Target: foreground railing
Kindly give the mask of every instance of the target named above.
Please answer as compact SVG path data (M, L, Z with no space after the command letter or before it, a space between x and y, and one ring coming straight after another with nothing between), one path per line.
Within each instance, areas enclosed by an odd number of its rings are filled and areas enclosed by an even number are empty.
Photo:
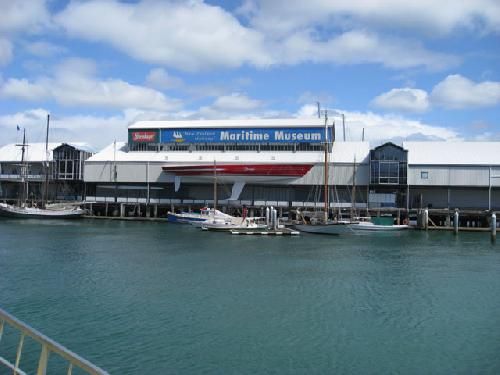
M0 355L0 368L2 365L9 368L13 371L13 375L26 375L19 367L23 349L24 340L26 336L31 338L41 345L41 350L36 375L44 375L46 374L49 357L50 354L55 354L63 358L68 361L67 375L71 375L74 368L79 368L85 371L89 374L96 375L106 375L108 373L59 344L16 318L0 308L0 343L6 323L7 324L20 332L20 337L17 349L15 363L13 364Z

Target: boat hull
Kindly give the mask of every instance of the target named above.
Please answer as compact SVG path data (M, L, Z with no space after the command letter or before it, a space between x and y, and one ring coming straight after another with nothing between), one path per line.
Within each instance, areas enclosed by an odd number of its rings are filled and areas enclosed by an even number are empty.
M3 217L14 218L27 219L31 218L42 219L76 219L80 218L85 214L85 210L77 208L68 210L66 209L49 209L51 210L37 208L25 207L17 207L2 203L0 206L0 216Z
M168 222L172 223L187 224L194 222L204 222L208 219L206 218L202 218L198 216L189 215L185 214L177 214L169 213L168 212L167 217Z
M351 228L355 231L364 232L388 232L401 231L406 230L410 228L408 225L380 225L368 223L360 223L356 225Z
M266 164L230 163L223 164L224 163L215 165L211 164L181 165L162 166L163 171L174 174L178 176L201 176L205 175L212 176L216 173L218 177L226 175L235 176L264 176L287 177L296 178L304 176L312 168L313 164L301 164L297 163L291 164Z
M409 225L377 225L369 222L349 223L350 222L342 223L333 223L321 224L298 224L294 225L295 229L306 233L323 234L335 235L348 234L357 234L375 232L396 232L409 229Z
M267 230L267 226L265 225L248 226L242 225L227 224L227 225L223 224L219 225L211 225L207 223L201 226L202 230L208 231L225 232L229 232L233 230L257 231Z
M299 231L307 233L317 234L338 235L343 234L352 233L351 224L339 223L335 223L331 223L323 224L298 224L294 225L294 228Z
M202 208L200 213L192 212L187 212L177 213L167 212L167 218L168 222L174 223L191 224L203 223L210 219L211 220L220 220L225 221L232 220L233 217L218 210L211 209L207 208Z

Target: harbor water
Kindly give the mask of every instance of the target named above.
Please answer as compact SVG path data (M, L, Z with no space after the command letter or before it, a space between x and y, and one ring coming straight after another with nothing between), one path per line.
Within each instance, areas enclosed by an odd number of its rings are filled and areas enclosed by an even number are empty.
M317 235L303 235L296 237L234 236L229 234L205 232L193 227L157 222L126 222L91 219L78 221L0 220L0 307L112 374L244 374L267 373L279 374L388 373L423 374L500 374L500 243L492 244L487 234L413 231L404 233L338 237ZM24 353L21 363L36 367L36 351ZM7 338L0 345L0 355L11 349Z

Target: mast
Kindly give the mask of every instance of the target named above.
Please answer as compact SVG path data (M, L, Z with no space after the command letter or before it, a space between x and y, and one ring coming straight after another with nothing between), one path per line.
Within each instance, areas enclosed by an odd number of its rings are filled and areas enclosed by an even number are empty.
M113 169L112 174L113 172L114 191L114 201L116 204L117 200L118 191L117 180L117 175L116 156L116 139L114 140L113 157Z
M42 208L45 208L48 198L49 176L49 153L48 148L49 128L50 114L47 114L46 136L45 145L46 162L45 163L45 178L44 189L42 199Z
M351 197L351 208L350 219L352 222L355 215L355 209L356 189L356 156L354 156L353 173L353 179Z
M23 141L21 147L22 145L21 151L22 149L21 166L21 177L22 187L20 201L20 206L24 207L25 201L26 201L27 189L27 175L25 158L26 138L26 130L24 127L23 132Z
M329 202L328 179L329 178L328 173L328 119L328 115L326 110L325 113L325 131L324 154L324 221L326 224L328 220Z
M213 187L214 191L214 218L215 216L215 211L217 208L217 179L216 164L216 160L214 160L214 183Z

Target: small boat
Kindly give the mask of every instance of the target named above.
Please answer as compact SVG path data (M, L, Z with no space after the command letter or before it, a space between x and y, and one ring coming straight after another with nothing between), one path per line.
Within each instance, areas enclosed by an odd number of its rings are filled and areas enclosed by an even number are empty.
M193 212L186 212L176 213L168 212L167 216L167 220L172 223L178 223L191 224L196 225L198 223L203 223L210 219L217 220L231 220L233 217L218 210L205 207L201 209L199 213Z
M397 225L395 224L391 225L387 225L375 224L372 222L358 222L360 223L350 225L350 229L355 232L357 231L361 232L365 231L382 232L387 232L400 231L405 230L410 228L408 224Z
M35 207L27 207L15 206L4 203L0 203L0 216L14 218L31 218L54 219L74 219L82 217L86 212L85 210L78 207L62 208L54 208L52 209L48 208L44 209Z
M212 231L221 231L242 230L248 231L257 230L263 230L267 229L267 224L260 224L256 222L257 218L235 218L230 221L212 221L210 220L202 224L201 227L203 230Z
M406 230L410 228L410 226L406 224L401 225L391 224L378 224L371 221L360 221L341 220L337 221L332 221L317 223L313 221L308 224L295 224L294 228L300 231L308 233L325 234L337 235L346 234L358 234L370 232L392 232Z

